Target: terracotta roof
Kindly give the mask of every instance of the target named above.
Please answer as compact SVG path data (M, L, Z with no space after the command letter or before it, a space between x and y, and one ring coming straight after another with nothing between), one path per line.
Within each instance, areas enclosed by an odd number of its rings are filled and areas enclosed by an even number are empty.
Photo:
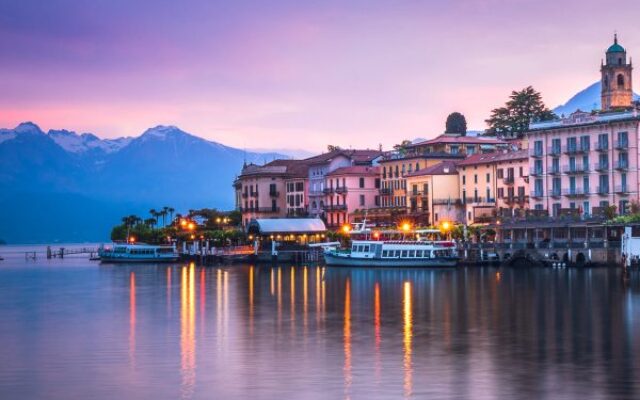
M482 137L464 136L455 136L443 134L435 138L427 140L417 143L413 144L407 147L414 147L432 144L486 144L491 145L506 144L507 142L493 138Z
M365 166L356 166L342 167L335 170L327 174L327 176L346 175L375 175L375 176L379 175L379 167Z
M405 175L405 177L421 176L436 175L453 175L457 174L456 164L459 162L451 161L444 161L429 167Z
M379 163L393 162L397 161L419 159L443 159L448 160L455 159L459 159L461 160L465 158L465 154L453 154L446 152L427 152L419 154L414 154L402 156L396 154L392 152L389 152L384 155L384 158L379 161Z
M479 154L475 154L470 156L464 160L459 162L457 166L475 165L484 164L488 164L506 161L528 159L528 153L527 149L510 152L499 152Z
M337 157L342 156L346 157L352 160L357 164L362 163L370 163L374 159L382 154L382 152L377 150L349 150L341 149L339 150L335 150L331 152L325 153L302 160L300 160L309 164L309 165L325 163Z

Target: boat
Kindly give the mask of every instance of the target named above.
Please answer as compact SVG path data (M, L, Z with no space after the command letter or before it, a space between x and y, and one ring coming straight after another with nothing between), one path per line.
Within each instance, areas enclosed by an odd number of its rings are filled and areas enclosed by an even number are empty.
M363 222L353 224L353 228L347 230L352 238L351 247L347 249L340 249L334 245L329 245L324 248L324 257L326 265L331 266L362 267L420 267L429 268L457 266L459 259L454 240L440 240L440 231L436 229L426 229L411 231L406 227L402 230L374 230L366 225L366 216ZM409 237L416 239L407 239Z
M101 262L120 263L145 262L174 262L179 259L179 255L174 245L154 245L142 243L129 244L125 243L114 243L107 246L102 245L98 250L98 255L100 258Z
M364 267L424 267L428 268L443 267L455 267L459 260L455 246L452 241L395 240L353 240L350 249L342 250L335 248L327 248L324 253L325 263L329 266Z

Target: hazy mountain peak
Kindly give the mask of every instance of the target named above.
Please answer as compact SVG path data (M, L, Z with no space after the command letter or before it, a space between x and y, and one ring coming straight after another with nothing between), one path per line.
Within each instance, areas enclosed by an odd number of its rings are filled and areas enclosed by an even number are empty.
M595 110L601 109L601 82L597 81L573 96L563 105L556 107L553 111L559 116L563 115L567 116L578 110L589 112ZM640 96L634 93L633 97L634 101L640 99Z
M142 134L141 138L151 138L159 140L165 140L170 137L189 136L193 136L183 131L177 127L172 125L164 126L166 125L159 125L148 129Z
M17 134L44 134L44 133L40 128L39 126L34 123L29 121L30 122L23 122L18 125L13 131Z

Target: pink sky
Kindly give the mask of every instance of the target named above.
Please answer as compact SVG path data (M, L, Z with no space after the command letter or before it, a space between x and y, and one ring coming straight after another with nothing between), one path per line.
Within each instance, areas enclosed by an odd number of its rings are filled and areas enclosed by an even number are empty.
M0 78L0 127L11 127L29 119L45 129L63 128L110 137L139 135L148 127L168 123L203 137L241 148L305 148L316 152L333 143L346 147L388 147L407 138L430 138L442 132L447 114L455 110L466 114L470 129L482 129L491 109L502 104L511 90L533 85L551 108L564 102L572 95L599 79L599 65L616 29L630 57L640 53L640 1L620 0L614 7L600 1L492 0L443 1L385 1L265 2L160 1L134 2L122 0L87 2L64 0L45 2L30 0L0 5L0 53L3 57Z

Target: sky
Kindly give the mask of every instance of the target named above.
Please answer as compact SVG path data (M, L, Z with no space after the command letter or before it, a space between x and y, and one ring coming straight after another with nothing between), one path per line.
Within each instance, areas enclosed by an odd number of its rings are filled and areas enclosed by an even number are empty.
M483 129L491 109L503 104L511 91L531 85L542 93L544 101L552 108L599 79L599 65L615 31L631 57L640 53L640 1L620 0L613 4L594 0L432 0L277 1L151 0L0 0L0 127L13 127L23 121L33 121L46 130L64 128L80 132L91 132L103 138L137 135L157 124L175 125L198 136L240 148L323 150L328 144L361 148L390 147L404 139L431 138L443 132L446 116L453 111L463 112L471 129Z

